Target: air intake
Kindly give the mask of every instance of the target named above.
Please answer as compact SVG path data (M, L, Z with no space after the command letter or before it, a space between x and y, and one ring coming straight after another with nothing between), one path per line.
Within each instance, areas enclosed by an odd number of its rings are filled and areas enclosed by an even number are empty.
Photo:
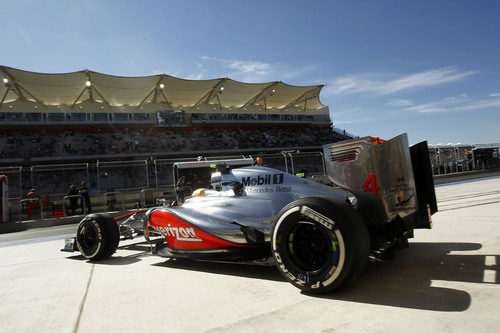
M365 138L357 140L351 141L344 143L337 143L329 147L329 158L331 162L348 162L355 161L358 157L361 150L363 146L363 144L369 141Z

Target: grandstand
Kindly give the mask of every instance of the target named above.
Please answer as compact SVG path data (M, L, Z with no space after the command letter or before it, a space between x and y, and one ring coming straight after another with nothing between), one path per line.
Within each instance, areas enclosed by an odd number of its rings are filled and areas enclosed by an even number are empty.
M103 158L115 155L143 156L150 155L155 156L173 152L200 152L212 150L231 150L317 146L333 138L337 140L347 137L332 130L328 107L319 102L319 93L324 85L306 86L291 86L280 81L264 83L244 83L225 78L209 80L185 80L164 74L141 77L122 77L107 75L87 70L63 74L48 74L29 72L0 65L0 79L4 82L0 86L0 156L5 163L20 162L28 163L60 159Z
M328 107L319 102L319 94L324 85L294 86L279 81L263 83L245 83L226 78L207 80L187 80L163 74L140 77L119 77L86 70L71 73L57 74L35 73L0 65L0 173L9 175L11 199L20 200L33 187L37 189L40 196L63 197L70 185L86 181L94 197L118 191L125 192L141 191L146 188L160 190L173 185L172 165L175 161L206 156L230 155L234 157L264 155L267 163L285 171L299 170L316 158L315 171L324 169L319 151L322 144L348 138L349 134L332 128Z

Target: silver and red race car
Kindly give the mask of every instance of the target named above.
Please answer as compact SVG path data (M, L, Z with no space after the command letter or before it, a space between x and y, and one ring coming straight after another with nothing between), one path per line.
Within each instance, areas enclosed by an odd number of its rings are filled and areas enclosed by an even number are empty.
M218 162L207 187L195 191L184 203L140 210L115 219L106 214L90 214L79 223L75 239L67 241L66 250L78 250L88 260L101 260L110 257L117 249L120 239L131 238L138 234L144 235L154 254L170 258L188 258L198 260L235 262L274 261L284 278L303 291L314 293L326 293L353 279L360 274L368 260L381 260L396 248L406 247L416 228L431 228L431 215L438 211L426 142L409 147L406 133L387 141L370 137L354 139L323 146L326 172L334 186L326 185L267 167L255 166L232 167L222 161Z

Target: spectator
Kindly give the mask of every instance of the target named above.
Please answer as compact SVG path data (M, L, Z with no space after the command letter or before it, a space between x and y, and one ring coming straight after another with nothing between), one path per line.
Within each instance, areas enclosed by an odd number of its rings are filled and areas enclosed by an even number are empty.
M177 200L179 203L183 203L185 200L185 194L186 178L187 177L184 176L180 177L178 183L177 181L176 188Z
M29 193L27 194L26 198L31 200L27 202L27 208L28 218L31 219L33 218L35 208L39 206L39 202L35 200L33 200L37 198L35 193L35 189L31 189Z
M85 182L81 182L81 186L79 190L79 194L82 196L85 203L85 206L87 210L86 213L91 213L91 206L89 190ZM82 204L82 213L84 210L83 201Z
M69 198L71 210L72 214L70 215L75 215L78 203L78 197L74 196L79 194L78 191L74 185L70 185L69 190L66 195L71 197Z

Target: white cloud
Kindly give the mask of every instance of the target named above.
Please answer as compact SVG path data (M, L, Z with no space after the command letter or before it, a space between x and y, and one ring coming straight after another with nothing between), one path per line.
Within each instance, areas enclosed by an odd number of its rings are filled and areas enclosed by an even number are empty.
M230 60L220 60L224 63L230 68L238 71L244 73L254 73L258 75L269 75L271 67L269 63L265 63L257 61Z
M206 71L201 71L201 72L189 74L190 75L185 76L185 79L192 80L201 80L205 77Z
M450 97L442 99L442 100L424 104L416 105L406 109L409 111L413 111L421 113L435 113L454 112L473 111L500 107L500 98L478 100L476 101L470 101L463 95L456 97Z
M484 100L473 102L469 104L464 105L460 107L455 108L453 111L472 111L476 110L492 108L496 107L500 107L500 98L498 99L488 100Z
M300 76L312 71L316 70L318 66L310 64L299 67L292 67L286 64L278 63L271 63L253 60L227 59L202 55L198 57L204 61L212 63L210 64L203 64L204 68L208 67L213 68L217 72L227 72L228 69L232 71L225 76L238 80L246 82L259 82L275 80L279 80L283 78L288 79ZM215 68L218 66L222 68Z
M27 44L30 46L32 45L32 41L31 37L24 27L20 25L16 22L13 22L16 29L26 43Z
M387 103L385 104L388 106L393 106L400 107L413 105L415 104L413 101L405 99L400 99L396 98L391 100Z
M433 86L446 83L454 82L465 78L478 72L472 71L460 72L456 69L452 67L443 67L445 68L436 69L408 75L393 79L381 79L380 75L370 74L334 78L327 88L327 93L332 94L367 93L371 93L377 95L388 95L407 90Z
M493 93L488 96L492 97L500 97L500 92L498 93Z
M286 68L282 70L283 72L283 77L287 79L292 78L317 70L319 66L317 65L304 65L304 66L296 68Z
M258 61L245 60L225 59L220 58L216 57L211 57L203 55L198 57L202 60L207 61L214 62L216 66L220 66L226 69L222 71L226 73L228 68L233 72L228 74L227 76L236 79L246 81L262 81L272 73L272 69L270 64ZM221 72L221 69L215 69L215 72ZM205 67L214 67L212 63L212 66L205 66ZM203 66L205 65L199 64Z

